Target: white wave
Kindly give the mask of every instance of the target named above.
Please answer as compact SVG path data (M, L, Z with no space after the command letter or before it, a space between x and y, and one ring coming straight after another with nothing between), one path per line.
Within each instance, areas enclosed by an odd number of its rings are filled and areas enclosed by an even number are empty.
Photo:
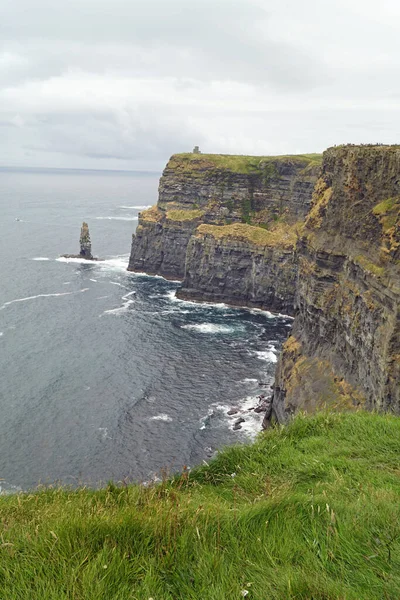
M203 333L215 334L220 333L233 333L236 328L227 326L210 323L202 323L200 324L190 324L181 326L182 329L194 330Z
M33 300L39 298L53 297L57 297L71 295L85 292L89 290L89 288L85 288L80 290L71 292L58 293L46 294L41 294L33 296L22 298L17 299L4 303L1 307L0 305L0 310L2 310L6 307L15 303L23 302Z
M275 363L277 362L277 357L274 351L270 349L269 349L265 351L256 351L255 353L258 359L268 362Z
M139 217L135 216L128 217L118 216L100 216L98 217L94 217L98 220L109 220L128 221L137 221Z
M72 283L69 281L65 282L63 282L63 285L69 285Z
M4 334L4 332L0 332L0 336L1 338Z
M185 300L176 297L176 290L169 290L164 296L173 302L177 302L181 304L192 305L199 307L210 307L219 309L223 308L224 309L228 309L232 308L223 303L196 302L195 301ZM173 281L176 283L182 283L179 281Z
M126 300L122 306L114 309L110 309L103 312L103 315L109 314L118 315L126 313L129 309L130 305L134 303L134 300Z
M99 427L98 430L101 434L102 435L102 439L112 439L108 434L108 428L106 427Z
M10 484L3 480L1 480L0 487L0 496L4 496L13 494L18 493L22 491L22 488L19 486L15 486L17 485Z
M113 285L115 285L121 287L125 289L127 289L126 286L125 286L122 284L118 282L110 281L109 283Z
M108 259L96 261L89 261L85 259L81 258L75 258L59 257L55 259L58 262L77 264L90 264L94 268L105 269L109 269L111 268L115 270L126 272L127 270L129 259L129 255L120 255Z
M120 205L119 208L124 209L125 209L144 210L150 208L151 208L152 205L140 205L134 206Z
M256 382L257 384L258 380L259 379L251 378L244 378L246 379L242 380L242 383L252 383Z
M49 261L50 259L51 258L43 257L35 257L30 260L37 261Z
M90 279L90 281L94 282L98 282L97 281L96 279Z
M150 417L149 421L150 420L157 421L172 422L172 418L168 415L164 413Z
M94 261L88 261L87 259L75 258L69 258L61 256L55 259L57 262L61 262L79 264L89 264L94 265L97 263Z
M95 299L103 299L111 297L108 295L103 295L105 296L98 297Z
M279 315L271 313L270 311L256 308L251 308L253 309L249 309L249 312L254 315L258 315L260 314L264 316L269 319L274 319L278 317Z
M129 255L122 255L107 259L98 263L101 268L112 268L116 270L120 270L126 272L128 267L129 259Z
M255 413L253 409L259 404L259 399L254 396L247 396L236 401L232 405L220 404L215 404L215 409L221 412L226 423L228 423L230 428L232 428L239 418L246 419L241 424L241 429L236 430L235 433L242 436L246 439L254 440L254 439L261 430L261 426L264 415L263 413ZM226 414L234 405L239 411L231 415Z

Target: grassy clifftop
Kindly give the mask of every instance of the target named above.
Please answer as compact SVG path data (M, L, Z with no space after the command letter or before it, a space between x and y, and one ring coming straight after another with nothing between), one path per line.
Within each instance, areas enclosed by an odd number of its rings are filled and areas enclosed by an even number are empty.
M316 154L293 155L271 156L252 156L240 155L206 154L181 153L173 155L168 162L167 168L180 173L188 172L199 173L205 170L224 170L242 174L261 173L267 172L271 177L274 170L274 164L285 163L291 163L295 165L301 166L305 169L320 166L322 162L322 154Z
M112 485L101 491L59 489L1 498L0 579L1 598L5 600L61 599L220 600L240 599L367 600L396 599L400 597L400 468L400 419L363 413L347 414L321 414L311 417L298 416L288 427L271 430L251 446L230 448L220 453L212 463L150 487L136 486L120 487Z

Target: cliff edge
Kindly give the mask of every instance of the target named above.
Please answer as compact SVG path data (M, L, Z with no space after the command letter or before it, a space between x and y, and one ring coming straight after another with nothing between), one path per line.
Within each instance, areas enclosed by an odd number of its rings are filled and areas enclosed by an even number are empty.
M400 146L344 146L328 149L323 156L322 171L315 188L311 209L306 219L303 234L297 245L299 273L296 301L296 315L291 336L285 344L278 364L275 383L273 406L279 421L286 421L291 414L299 409L314 410L317 406L344 407L362 406L400 413Z
M320 155L263 157L196 154L178 154L171 157L160 180L158 204L140 214L138 227L134 236L128 270L161 275L167 278L184 280L182 290L178 293L181 297L214 301L219 300L293 312L296 269L294 261L294 249L295 231L308 212L321 160ZM287 284L283 287L272 279L278 274ZM269 294L265 295L265 284L269 278L272 286Z

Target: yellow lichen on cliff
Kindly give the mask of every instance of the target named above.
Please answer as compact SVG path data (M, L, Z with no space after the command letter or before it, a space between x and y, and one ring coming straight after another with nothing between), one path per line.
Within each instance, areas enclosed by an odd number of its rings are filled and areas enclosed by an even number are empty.
M220 226L214 225L203 224L198 227L196 231L197 235L210 235L218 240L231 239L251 243L257 246L268 247L272 247L293 248L301 232L301 224L292 225L292 226L282 223L277 225L270 230L242 223L235 223L233 224Z
M381 249L384 255L394 255L400 247L400 197L393 197L376 204L372 211L375 216L379 219L382 229L383 236Z
M204 215L204 211L199 209L187 210L180 209L182 210L176 210L168 210L166 215L168 220L177 221L189 221L194 220L200 218Z
M140 213L140 220L148 221L153 222L158 222L162 220L163 216L163 212L155 205L148 209L141 212Z
M312 228L317 228L321 227L324 211L332 197L333 191L332 187L329 187L323 178L319 178L314 189L312 205L306 220L306 226Z

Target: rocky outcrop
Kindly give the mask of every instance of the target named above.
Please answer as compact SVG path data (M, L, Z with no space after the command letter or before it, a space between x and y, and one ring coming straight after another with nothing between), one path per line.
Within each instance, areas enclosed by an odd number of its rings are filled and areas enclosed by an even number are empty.
M297 263L294 249L296 238L301 228L296 226L282 225L271 230L267 230L249 225L237 224L223 226L201 225L189 241L186 256L186 270L183 286L177 293L178 297L217 302L224 301L232 304L251 306L293 315L297 270Z
M64 258L77 258L84 259L90 261L96 261L103 260L96 257L93 257L91 251L91 243L88 224L84 221L82 224L80 236L80 254L65 254L61 256Z
M357 406L400 413L400 146L346 146L329 149L324 153L322 173L316 185L312 206L306 222L302 238L297 245L299 261L299 275L296 299L297 312L291 336L285 344L278 364L274 391L273 408L280 421L284 422L296 409L312 410L320 406L341 407Z
M86 222L83 222L81 229L80 240L80 256L87 259L92 260L93 258L91 251L91 243L88 225Z
M319 155L283 157L256 157L194 154L181 154L172 156L163 173L159 187L159 198L157 206L141 213L136 233L133 237L131 253L128 270L162 275L168 278L184 279L186 252L191 237L201 223L223 226L236 223L244 223L268 228L278 221L293 223L304 217L308 210L320 160Z

